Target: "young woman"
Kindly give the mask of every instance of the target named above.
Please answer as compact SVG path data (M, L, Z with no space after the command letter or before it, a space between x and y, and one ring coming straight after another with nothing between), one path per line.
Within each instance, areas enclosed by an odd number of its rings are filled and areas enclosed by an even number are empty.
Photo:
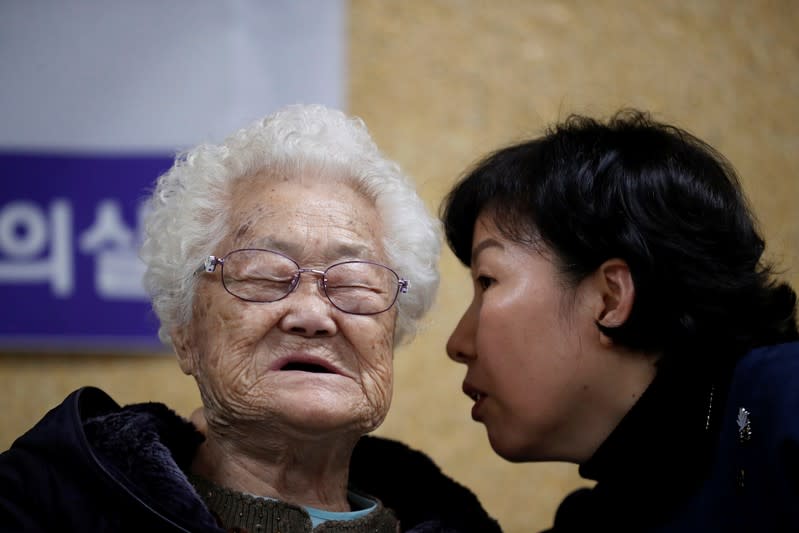
M605 122L575 115L549 129L544 136L493 152L468 172L444 200L442 215L449 246L472 274L475 295L447 344L449 357L467 367L462 391L474 399L472 418L484 424L493 449L509 461L567 461L579 464L581 476L597 482L593 488L577 490L561 503L551 531L799 531L799 353L795 291L774 279L771 267L762 261L764 243L731 165L709 145L677 127L653 121L646 113L626 109Z

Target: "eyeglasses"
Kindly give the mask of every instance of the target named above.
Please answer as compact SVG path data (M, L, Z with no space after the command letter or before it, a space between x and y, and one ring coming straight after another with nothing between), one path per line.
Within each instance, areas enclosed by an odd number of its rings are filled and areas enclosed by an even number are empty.
M400 292L407 293L410 285L409 280L400 278L394 270L382 264L360 260L346 261L334 264L323 270L301 268L293 259L279 252L262 249L240 249L229 252L225 257L208 256L197 271L214 272L220 264L222 283L227 292L243 301L264 303L275 302L287 297L298 286L303 272L318 275L318 286L333 306L345 313L360 315L371 315L385 312L393 306Z

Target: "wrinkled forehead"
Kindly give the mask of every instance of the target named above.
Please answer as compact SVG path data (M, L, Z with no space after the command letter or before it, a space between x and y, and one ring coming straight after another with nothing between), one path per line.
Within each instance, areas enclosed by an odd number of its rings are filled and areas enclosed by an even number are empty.
M331 178L311 173L304 173L296 176L255 175L239 181L234 187L228 215L229 232L224 244L229 249L248 247L272 249L299 259L313 247L320 257L341 258L358 258L378 260L383 258L383 225L374 202L356 189L346 177Z

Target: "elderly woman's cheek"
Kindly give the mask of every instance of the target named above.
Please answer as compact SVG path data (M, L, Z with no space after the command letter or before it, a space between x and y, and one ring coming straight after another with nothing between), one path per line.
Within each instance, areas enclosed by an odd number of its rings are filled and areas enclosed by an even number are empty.
M365 397L369 405L373 418L371 422L376 428L386 416L391 403L393 388L393 331L371 345L370 352L366 356L362 364L364 369L363 384Z
M252 359L247 356L254 341L255 332L252 324L246 321L235 305L215 307L208 299L204 299L195 306L195 317L199 326L194 330L202 337L198 340L200 374L197 379L203 393L215 406L226 405L228 409L234 407L237 398L252 385L254 378L251 374ZM246 408L243 404L239 409Z

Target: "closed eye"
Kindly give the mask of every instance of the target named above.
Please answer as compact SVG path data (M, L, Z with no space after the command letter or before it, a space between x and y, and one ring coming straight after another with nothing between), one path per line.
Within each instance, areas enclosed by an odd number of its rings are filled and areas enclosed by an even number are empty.
M487 276L482 275L477 277L476 281L479 287L483 290L487 289L496 281L492 278Z
M327 284L326 288L330 293L337 292L337 293L354 292L368 293L375 292L385 292L380 287L376 287L362 284L349 283L351 284L337 284L335 285Z

